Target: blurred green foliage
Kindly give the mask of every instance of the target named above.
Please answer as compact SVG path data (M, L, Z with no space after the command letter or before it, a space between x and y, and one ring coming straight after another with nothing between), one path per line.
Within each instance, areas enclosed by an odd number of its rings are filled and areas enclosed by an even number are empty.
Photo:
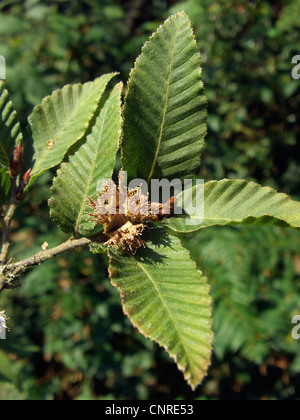
M201 231L195 237L186 237L185 244L211 283L214 302L215 355L209 377L195 393L189 390L181 375L165 353L135 331L122 313L118 292L109 283L106 272L107 264L105 255L94 256L87 249L64 255L33 270L26 275L20 288L1 294L0 309L7 309L11 331L6 341L0 340L0 399L152 399L156 398L231 399L300 399L300 343L291 339L292 317L300 312L300 248L299 233L275 228L215 228ZM220 179L224 177L252 179L299 197L300 162L299 117L300 83L291 78L292 57L300 51L299 1L239 1L189 0L185 2L129 0L125 1L40 1L36 0L16 1L3 0L0 4L0 52L7 60L7 83L24 126L33 106L54 89L68 83L90 80L103 73L117 70L125 81L144 40L171 11L185 9L192 20L203 59L203 73L209 104L209 130L201 173L206 179ZM49 220L47 204L52 172L41 177L30 198L18 212L14 227L14 241L13 256L21 258L35 253L46 240L53 247L64 239Z
M155 29L159 23L156 19L165 13L170 2L162 0L151 2L140 0L117 1L105 0L82 0L78 1L60 0L55 1L25 0L2 0L0 4L0 54L6 58L7 68L7 85L12 94L15 105L23 116L23 123L31 108L41 101L44 96L49 95L52 91L69 83L90 81L102 74L113 71L119 71L123 80L125 81L142 44L148 38L148 33Z

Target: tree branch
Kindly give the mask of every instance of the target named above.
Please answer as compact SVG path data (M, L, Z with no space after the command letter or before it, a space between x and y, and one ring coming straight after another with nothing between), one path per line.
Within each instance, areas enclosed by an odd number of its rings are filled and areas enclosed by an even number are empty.
M2 234L2 247L0 257L0 265L2 265L6 263L7 262L8 254L11 244L10 235L10 227L12 219L14 215L15 211L19 204L16 199L16 178L12 179L11 192L11 200L6 213L3 219Z
M49 250L42 251L38 253L33 256L22 261L6 265L2 267L2 272L0 272L0 292L5 288L11 288L15 287L17 280L26 269L39 265L44 262L55 257L60 254L73 249L91 244L95 239L82 238L80 239L71 239L60 245L56 247Z
M11 244L10 235L10 228L12 219L17 208L20 203L17 199L16 177L12 179L11 194L11 198L6 213L2 219L2 247L0 257L0 293L6 288L13 288L17 286L20 276L29 268L39 265L48 260L54 258L58 255L67 251L75 249L79 247L85 246L94 242L104 242L105 238L104 236L100 234L93 237L92 238L70 239L64 243L52 249L42 251L25 260L12 263L8 263L8 255Z

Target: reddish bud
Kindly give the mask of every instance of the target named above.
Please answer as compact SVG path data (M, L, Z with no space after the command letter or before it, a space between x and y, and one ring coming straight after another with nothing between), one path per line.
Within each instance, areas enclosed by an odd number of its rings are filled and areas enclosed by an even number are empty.
M27 184L25 185L26 187L29 183L31 176L31 169L30 169L24 174L23 179L23 181Z
M9 174L11 178L16 178L19 173L21 172L23 160L23 151L22 142L19 142L14 151L13 157L12 158L10 162L10 165Z
M29 169L24 175L17 190L16 197L16 198L18 201L22 201L24 197L24 190L28 184L30 180L31 176L31 169Z

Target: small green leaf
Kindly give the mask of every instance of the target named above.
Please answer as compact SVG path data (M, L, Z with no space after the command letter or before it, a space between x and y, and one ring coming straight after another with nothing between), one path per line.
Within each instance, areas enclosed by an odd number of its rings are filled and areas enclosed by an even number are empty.
M11 185L11 180L9 175L6 169L0 167L0 205L4 204L9 193Z
M210 363L212 339L211 300L206 278L198 271L194 262L190 259L188 251L183 247L178 239L168 234L164 229L158 228L150 230L146 249L138 251L137 255L133 256L126 255L114 250L110 250L110 276L113 285L120 291L124 313L128 315L133 325L144 335L153 340L166 349L183 373L185 378L193 389L202 381L207 372Z
M51 96L45 98L41 104L35 107L33 112L29 119L33 137L35 154L34 156L35 164L32 173L30 185L34 182L35 179L47 170L61 163L71 146L84 138L89 132L93 123L93 119L98 109L100 100L108 83L115 74L106 74L92 82L84 83L86 84L67 85L63 89L55 91Z
M164 222L168 227L175 231L185 233L216 225L232 225L243 224L274 225L286 227L300 228L300 202L294 201L286 194L278 193L274 189L243 180L229 180L225 179L220 181L213 181L209 182L204 185L204 218L202 223L193 223L194 216L190 214L183 217L176 217L169 219ZM193 194L193 206L196 207L195 199L197 195Z
M105 247L101 244L95 243L91 243L89 247L91 253L92 252L94 254L107 254L107 248Z
M128 86L128 93L125 99L122 151L122 159L123 169L127 171L129 179L140 178L149 182L151 178L180 178L193 176L197 171L200 165L200 156L204 143L204 138L206 134L207 101L203 93L203 84L201 78L201 60L188 16L183 12L172 16L165 22L144 46L141 55L137 60L135 66L130 75Z
M93 229L94 224L88 221L89 216L85 213L92 210L88 207L87 197L95 199L97 195L97 182L106 179L111 178L115 164L116 156L119 146L119 142L121 131L121 102L122 82L114 87L107 100L102 100L101 104L102 108L91 133L87 138L85 144L78 149L72 157L70 155L68 163L63 163L58 171L51 190L52 196L49 202L51 210L51 217L62 230L67 233L86 234Z
M9 92L5 89L5 85L3 81L0 81L0 166L5 168L9 168L10 162L16 145L23 140L19 122L17 114L9 97Z

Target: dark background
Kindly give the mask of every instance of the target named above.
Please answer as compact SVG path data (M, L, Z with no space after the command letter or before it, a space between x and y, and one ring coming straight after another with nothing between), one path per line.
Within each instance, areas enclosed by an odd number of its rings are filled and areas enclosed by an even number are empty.
M252 227L208 229L185 239L185 244L211 284L214 306L215 353L209 375L200 388L192 392L165 352L138 334L123 315L118 294L107 278L107 258L103 255L94 256L87 250L79 250L46 263L27 274L20 288L1 294L0 309L7 309L11 331L7 339L0 342L0 399L234 399L300 399L300 341L291 340L292 317L300 313L300 249L299 232L275 228ZM69 83L89 81L106 72L119 71L121 80L125 82L143 43L164 19L174 11L186 10L192 21L203 60L203 74L209 105L208 134L200 174L204 179L244 178L274 187L299 199L300 160L299 119L300 80L292 80L292 57L300 53L300 0L280 1L191 0L183 2L158 0L15 1L1 0L0 5L0 54L7 59L7 84L25 131L32 108L55 89ZM13 256L20 258L34 254L46 240L52 247L64 240L49 218L47 203L53 173L49 172L43 176L29 198L19 210L13 225Z

